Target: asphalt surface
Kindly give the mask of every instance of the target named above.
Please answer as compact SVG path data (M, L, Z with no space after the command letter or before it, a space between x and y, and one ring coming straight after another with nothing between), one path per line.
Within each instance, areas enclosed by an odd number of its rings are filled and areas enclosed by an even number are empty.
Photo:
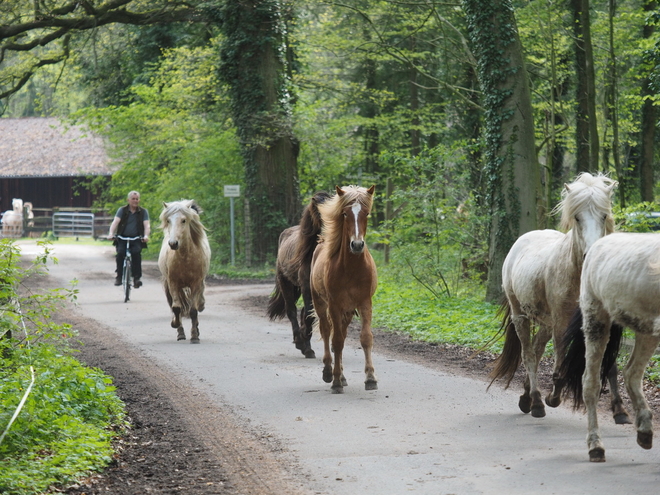
M502 494L557 493L566 494L607 493L656 494L660 485L660 447L647 451L637 446L633 426L617 426L605 415L600 421L608 462L599 465L588 462L585 415L565 408L548 409L546 418L537 419L521 413L517 408L518 392L492 386L488 392L483 381L443 373L425 366L383 356L374 344L374 361L379 390L364 391L363 351L355 346L345 348L344 371L349 383L343 395L331 395L330 386L322 381L321 342L312 340L318 359L306 359L292 346L289 321L272 323L264 316L246 311L240 301L251 295L269 295L272 285L209 286L206 292L206 310L200 314L200 345L176 341L176 331L169 326L170 314L159 280L146 268L143 287L134 291L130 302L124 303L120 287L113 287L113 247L58 245L53 248L60 263L50 266L50 273L63 283L76 277L79 291L77 312L107 326L163 370L185 378L186 382L254 427L270 433L295 461L299 476L313 494ZM34 252L34 243L21 241L22 250L27 256ZM183 320L189 337L189 321Z

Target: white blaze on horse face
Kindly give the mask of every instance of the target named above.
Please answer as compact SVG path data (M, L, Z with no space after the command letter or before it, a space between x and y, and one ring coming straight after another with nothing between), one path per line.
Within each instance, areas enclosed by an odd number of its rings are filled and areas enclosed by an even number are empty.
M583 256L587 253L590 247L599 239L605 235L604 219L601 217L601 213L593 212L584 212L584 214L580 214L578 228L580 229L582 242Z
M352 236L352 240L360 240L363 238L360 234L358 219L362 206L359 202L356 201L352 206L351 209L353 213L355 222L355 233L353 237Z

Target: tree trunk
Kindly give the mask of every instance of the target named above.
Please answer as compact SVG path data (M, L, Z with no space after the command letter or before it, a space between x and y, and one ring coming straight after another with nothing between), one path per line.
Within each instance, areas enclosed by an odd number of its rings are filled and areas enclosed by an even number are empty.
M576 164L577 172L588 171L594 172L598 170L599 148L599 143L595 105L595 77L590 27L589 4L588 0L571 0L574 22L575 55L577 80L576 95L577 106L576 111Z
M616 4L615 0L609 0L609 10L608 14L609 30L609 41L607 77L605 93L606 93L605 117L612 129L612 140L611 145L607 146L611 149L615 169L619 183L619 198L621 207L626 207L626 185L625 176L620 158L619 134L617 100L617 78L616 61L614 45L613 21L616 13ZM609 167L609 159L604 159L602 168L603 172L607 172Z
M486 140L485 163L489 191L488 200L491 213L491 230L489 256L489 269L486 298L490 302L499 302L502 294L502 264L511 246L521 234L537 228L537 211L539 203L540 183L539 165L536 154L530 90L511 0L464 0L463 5L466 15L470 36L478 63L478 74L483 96Z
M641 136L641 149L639 166L640 182L641 201L654 202L654 172L653 168L656 114L656 108L651 97L654 93L651 87L651 82L648 76L642 81L642 94L644 101L642 109ZM648 39L652 37L655 29L653 25L645 25L643 29L643 35L644 39ZM644 9L646 13L654 11L657 6L657 1L649 1L644 3Z
M241 145L245 168L246 198L249 202L251 225L249 231L253 262L258 264L275 260L279 235L283 229L298 222L301 209L298 187L297 160L299 145L293 133L289 108L291 97L287 85L286 61L281 50L286 32L279 2L272 0L244 0L239 2L227 2L223 8L222 26L225 37L222 53L221 77L231 86L232 112Z

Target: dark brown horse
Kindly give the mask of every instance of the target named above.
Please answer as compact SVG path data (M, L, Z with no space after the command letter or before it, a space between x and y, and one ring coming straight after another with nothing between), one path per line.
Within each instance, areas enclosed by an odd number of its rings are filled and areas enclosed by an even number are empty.
M314 251L317 245L322 223L318 208L330 195L325 192L318 192L311 199L304 211L299 225L285 229L280 235L277 260L276 275L276 286L270 298L267 313L271 320L287 316L291 322L293 333L293 341L296 347L308 358L316 358L310 343L313 325L312 302L309 283L311 262ZM300 324L298 320L296 303L302 294L303 300L303 305L300 316Z
M371 328L372 310L372 297L377 287L377 273L375 264L364 240L373 199L374 186L368 189L354 186L336 187L337 194L319 207L323 222L322 240L314 252L311 269L310 285L318 327L324 342L323 379L326 383L332 383L332 393L342 393L347 381L343 373L342 356L348 326L357 311L361 321L360 341L365 357L365 390L377 390L377 383L371 355L373 336ZM330 338L335 359L333 368L332 361Z

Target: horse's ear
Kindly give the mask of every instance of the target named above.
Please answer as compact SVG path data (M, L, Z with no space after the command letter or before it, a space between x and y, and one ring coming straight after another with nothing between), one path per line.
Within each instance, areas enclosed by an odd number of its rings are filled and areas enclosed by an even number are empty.
M370 194L368 195L373 195L373 194L375 190L375 184L374 184L366 191Z
M340 187L336 185L335 188L336 192L338 196L343 196L345 193Z
M169 205L167 205L169 204L163 201L163 206L164 208L168 208Z
M191 205L190 203L190 208L194 210L199 214L203 213L202 212L202 210L199 206L195 201L192 201Z
M565 183L564 186L567 192L570 192L570 188L568 184Z

